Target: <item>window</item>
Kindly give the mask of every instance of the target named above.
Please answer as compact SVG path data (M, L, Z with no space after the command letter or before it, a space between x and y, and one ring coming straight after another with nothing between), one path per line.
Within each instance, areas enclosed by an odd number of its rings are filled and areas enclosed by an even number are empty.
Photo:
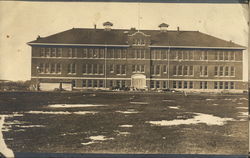
M235 76L235 68L232 66L231 65L230 76Z
M189 51L189 60L193 60L194 58L194 52L193 51Z
M83 80L82 83L82 87L86 87L87 85L86 84L86 80Z
M177 66L173 66L173 75L177 75Z
M74 63L70 63L72 64L68 64L68 72L69 74L73 74L76 73L76 64Z
M182 81L178 81L178 88L182 88Z
M87 64L83 64L82 67L82 73L86 74L87 72Z
M127 50L125 49L123 49L122 54L122 58L126 58L126 56Z
M223 89L223 82L219 82L219 89Z
M47 63L45 63L45 73L49 73L50 72L49 69L49 64Z
M145 72L145 66L143 65L141 65L141 72Z
M155 75L160 75L160 65L156 65L155 68Z
M184 89L187 89L188 88L188 84L187 81L184 81Z
M56 57L56 48L52 48L51 57Z
M156 88L160 88L160 81L156 81Z
M219 71L218 66L215 66L214 69L214 75L217 76L218 76L218 69Z
M150 81L150 88L154 88L154 81Z
M99 80L99 87L104 87L104 83L103 80Z
M218 89L218 82L214 82L214 89Z
M173 81L173 88L177 88L177 83L176 82L178 81Z
M41 48L40 51L40 57L45 57L45 48Z
M93 49L88 49L88 58L93 58Z
M136 72L136 65L132 65L132 72Z
M45 51L45 55L46 57L50 57L51 49L52 48L46 48Z
M188 74L188 66L184 66L183 75L187 76Z
M200 76L208 76L207 66L200 66Z
M93 72L93 64L88 64L87 67L87 72L88 74L92 74Z
M193 76L193 66L189 66L189 75L192 76Z
M168 68L167 65L163 65L163 73L166 74L167 74L168 69L166 68Z
M62 48L58 48L57 51L57 57L62 57Z
M163 88L167 88L167 81L163 81Z
M181 60L183 59L183 52L182 51L178 51L178 59Z
M100 49L99 56L99 58L104 58L104 49Z
M72 58L76 58L77 56L77 48L69 48L68 51L68 57Z
M104 74L104 66L105 65L101 64L99 66L99 74Z
M182 68L182 66L178 66L178 75L183 75Z
M72 80L72 87L76 87L76 81L74 80Z
M97 82L97 80L93 80L93 87L96 87L94 88L98 87Z
M223 76L224 75L223 70L223 66L220 66L219 69L219 76Z
M223 52L218 52L219 56L219 60L224 60Z
M229 60L229 52L224 52L224 60Z
M126 73L126 65L116 65L116 74L121 75L125 75Z
M117 58L122 58L122 53L121 49L118 49L117 52Z
M37 71L39 72L37 73L44 73L44 64L42 63L40 63Z
M201 54L202 52L201 56L201 60L207 60L208 58L208 52L206 51L202 51Z
M162 57L163 59L167 59L167 51L162 51Z
M110 66L110 73L114 73L114 64L113 64L111 65Z
M97 64L93 64L93 74L97 74Z
M92 80L87 80L87 87L92 87Z
M50 74L51 73L55 73L56 71L56 64L51 64Z
M229 89L229 87L228 82L225 82L224 85L224 89Z
M57 68L56 66L56 73L61 73L62 68L60 67L62 67L61 64L57 63L59 64L56 64Z
M126 74L126 65L121 65L121 74L124 74L122 75Z
M192 89L193 87L193 81L190 81L189 84L189 88Z
M200 89L207 89L207 81L203 81L201 82L200 83Z
M235 60L235 52L230 52L230 60Z
M229 67L227 65L225 68L225 76L229 76Z
M184 60L188 60L188 51L183 51L183 58Z
M230 82L230 89L234 89L235 87L234 82Z
M113 81L111 79L109 83L110 87L113 87Z
M94 49L93 58L99 58L99 49Z
M82 58L87 58L88 56L88 49L86 48L84 48L82 54Z

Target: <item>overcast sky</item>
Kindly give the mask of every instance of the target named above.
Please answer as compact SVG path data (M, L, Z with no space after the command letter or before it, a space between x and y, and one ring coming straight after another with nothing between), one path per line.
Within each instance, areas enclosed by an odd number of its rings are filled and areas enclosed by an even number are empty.
M98 28L102 28L102 23L106 21L110 21L114 24L113 28L122 28L127 29L133 27L138 28L138 16L141 15L140 25L140 29L158 29L158 25L163 22L170 25L169 30L175 30L179 26L181 30L197 30L227 40L231 40L236 43L244 46L248 46L248 24L247 26L248 16L247 7L240 4L192 4L154 3L114 3L74 2L28 2L0 1L0 79L19 80L26 80L30 79L31 55L31 49L26 43L35 39L39 35L43 37L73 28L93 28L96 23ZM248 79L247 51L244 51L244 80Z

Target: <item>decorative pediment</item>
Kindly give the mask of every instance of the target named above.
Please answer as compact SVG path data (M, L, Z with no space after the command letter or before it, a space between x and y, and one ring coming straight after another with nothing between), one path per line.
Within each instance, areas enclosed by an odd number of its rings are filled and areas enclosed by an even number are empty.
M128 41L129 44L135 46L144 46L149 45L150 41L150 35L148 35L140 31L136 32L130 35L127 36L129 36Z

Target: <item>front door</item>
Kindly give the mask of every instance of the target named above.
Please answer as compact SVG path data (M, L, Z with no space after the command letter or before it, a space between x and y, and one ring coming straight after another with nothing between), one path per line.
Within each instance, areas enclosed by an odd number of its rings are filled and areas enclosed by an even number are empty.
M131 78L131 87L138 89L145 89L146 87L146 76L142 74L134 74L136 75L132 75Z

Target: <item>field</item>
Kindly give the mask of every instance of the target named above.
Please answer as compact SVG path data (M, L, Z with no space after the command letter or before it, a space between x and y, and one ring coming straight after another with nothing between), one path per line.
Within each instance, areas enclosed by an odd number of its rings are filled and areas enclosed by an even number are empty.
M2 126L3 140L8 147L15 152L86 153L156 153L209 154L248 154L248 124L247 120L248 112L248 100L246 94L219 95L207 94L190 94L186 95L178 93L143 93L109 92L68 93L52 92L5 92L0 94L0 118L5 121Z

